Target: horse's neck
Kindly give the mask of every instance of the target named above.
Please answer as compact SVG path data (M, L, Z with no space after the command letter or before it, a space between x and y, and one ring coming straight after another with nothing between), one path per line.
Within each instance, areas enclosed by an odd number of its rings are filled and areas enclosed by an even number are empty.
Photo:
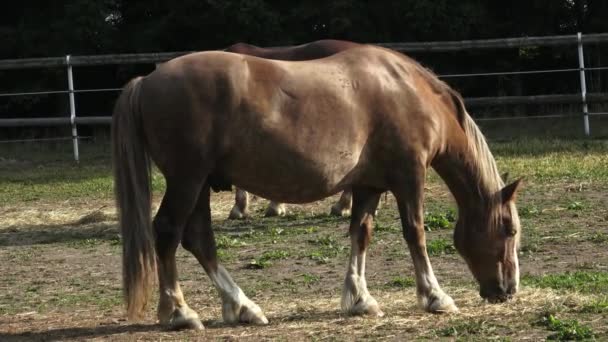
M467 145L466 138L448 141L447 148L435 158L432 165L435 170L439 174L451 191L457 203L461 213L469 213L483 208L486 204L490 204L493 197L499 188L494 188L496 183L485 178L490 176L487 171L480 169L484 165L475 161L476 157Z

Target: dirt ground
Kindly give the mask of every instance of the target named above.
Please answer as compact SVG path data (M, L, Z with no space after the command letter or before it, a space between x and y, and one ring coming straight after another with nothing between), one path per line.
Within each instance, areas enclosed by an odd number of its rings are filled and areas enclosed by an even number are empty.
M262 218L267 201L254 198L251 218L237 221L225 221L233 201L233 193L212 194L212 213L222 262L245 292L264 310L270 321L269 326L227 325L222 323L218 295L196 260L183 249L178 250L179 278L189 305L199 313L206 329L200 332L184 331L167 331L155 324L155 300L151 303L145 321L126 322L121 294L120 243L113 203L109 198L90 198L62 201L37 200L0 206L0 341L131 340L501 340L543 340L555 333L542 320L550 314L565 321L573 320L591 329L597 340L608 339L608 310L606 305L608 261L608 185L601 182L557 181L538 181L530 180L519 199L523 230L521 257L522 289L515 299L500 305L484 303L477 293L477 287L464 262L450 247L452 228L432 228L427 234L427 241L449 242L432 251L431 261L440 283L461 309L458 314L436 315L423 312L416 305L412 263L402 237L394 199L391 195L382 197L375 234L368 256L367 275L370 291L386 314L383 318L349 317L339 311L339 300L350 247L347 235L348 218L336 218L326 215L337 196L308 205L288 205L288 216L280 218ZM440 183L431 181L426 190L426 209L430 216L453 212L454 206L448 191ZM553 284L548 277L574 273L595 275L600 280Z

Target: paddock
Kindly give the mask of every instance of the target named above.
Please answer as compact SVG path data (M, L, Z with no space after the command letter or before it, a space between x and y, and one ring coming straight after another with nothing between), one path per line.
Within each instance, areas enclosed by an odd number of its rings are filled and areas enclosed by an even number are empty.
M109 153L92 146L79 166L70 161L69 151L22 151L23 147L4 152L0 164L0 340L103 340L308 339L406 340L415 339L530 339L591 337L608 339L608 327L605 323L608 312L608 169L607 140L517 140L510 142L489 142L501 172L509 172L511 178L525 176L525 185L518 199L523 234L520 256L522 286L517 296L503 304L488 304L479 297L478 288L467 267L451 245L456 206L444 184L435 173L429 173L425 190L425 223L429 253L438 278L446 292L453 297L461 312L442 315L424 313L416 304L413 266L401 230L396 204L391 194L382 196L368 257L368 287L385 313L385 318L351 317L340 312L340 294L349 253L348 219L328 216L328 208L338 197L304 205L289 205L286 217L263 218L266 201L260 198L252 200L252 216L246 220L226 221L234 196L230 191L211 194L213 227L217 235L220 259L247 295L263 309L270 322L268 326L222 324L220 297L196 260L180 247L177 256L181 284L190 306L199 313L206 329L201 331L168 332L156 323L155 305L150 305L142 322L127 322L122 297L120 236L114 207ZM165 189L162 175L153 173L154 209Z

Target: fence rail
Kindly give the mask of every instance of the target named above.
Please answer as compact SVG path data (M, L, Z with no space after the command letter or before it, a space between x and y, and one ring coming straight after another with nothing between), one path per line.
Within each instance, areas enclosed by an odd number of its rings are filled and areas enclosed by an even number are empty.
M586 93L585 71L594 70L604 70L608 67L584 68L583 44L602 43L608 42L608 33L590 34L583 35L580 33L572 35L475 40L404 43L379 43L375 44L403 52L439 52L481 49L502 49L541 46L558 46L577 45L579 64L577 68L542 70L492 72L473 74L454 74L439 76L444 78L461 77L471 77L562 72L580 72L581 94L568 94L466 98L465 103L470 106L538 104L581 104L582 110L583 124L586 136L590 134L588 116L602 113L588 113L588 103L601 102L608 102L608 93ZM111 123L111 117L101 116L77 116L74 98L76 93L117 91L121 88L91 89L75 90L73 84L73 67L78 66L116 65L127 64L158 64L190 52L177 52L70 56L60 57L17 59L0 60L0 70L11 70L41 68L66 68L68 79L68 90L62 90L10 93L0 94L0 97L29 95L30 96L48 94L68 94L70 101L70 111L66 117L49 117L0 119L0 127L51 126L61 126L70 125L72 129L72 138L74 146L74 157L78 162L78 140L77 125L107 125Z

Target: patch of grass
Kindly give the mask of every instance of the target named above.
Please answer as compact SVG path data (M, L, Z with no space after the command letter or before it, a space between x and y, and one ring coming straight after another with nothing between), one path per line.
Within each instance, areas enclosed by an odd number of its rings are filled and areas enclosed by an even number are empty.
M288 252L284 250L276 250L272 251L269 251L264 253L261 257L262 259L267 260L282 260L286 259L290 256L289 252Z
M316 283L320 281L320 277L316 275L307 273L305 273L301 275L303 279L303 283L307 285L310 285Z
M235 238L225 235L219 235L215 237L217 249L227 249L244 246L247 244L245 242L241 241L237 238Z
M585 313L608 313L608 297L604 297L595 300L585 305L581 308L580 312Z
M465 321L457 322L447 327L436 330L435 332L438 336L443 337L466 338L471 335L477 335L482 333L488 329L486 321L480 320L466 322Z
M400 224L384 224L377 221L375 221L374 231L377 232L399 232L402 230Z
M450 254L454 254L456 252L455 248L451 242L447 239L443 238L439 238L427 242L427 253L431 256Z
M447 229L452 228L452 223L455 222L455 213L451 210L445 213L439 213L425 212L424 223L424 229L427 231L431 231L435 229Z
M410 277L406 277L398 276L390 280L386 285L390 287L397 288L405 288L414 287L416 284L414 278Z
M319 228L312 226L310 227L305 228L305 233L308 234L312 234L317 232Z
M521 279L524 285L543 288L550 288L558 290L572 290L584 293L604 293L608 292L608 272L594 271L577 271L558 274L552 274L541 276L525 276Z
M588 240L594 243L600 244L604 244L608 242L608 234L599 232L591 235Z
M540 318L539 324L546 327L549 330L555 332L547 337L548 340L556 340L560 341L571 340L585 340L594 338L594 334L591 328L585 325L580 324L577 320L562 320L550 313L546 313Z
M264 253L259 257L251 260L247 267L254 269L263 269L268 267L272 265L272 261L279 260L283 260L288 258L290 254L286 251L282 250L275 250L273 251L269 251Z
M540 214L540 210L535 206L531 205L533 206L525 206L518 208L518 213L521 218L529 218L537 216Z
M338 243L336 239L330 236L322 236L308 242L319 247L308 254L308 257L318 263L324 264L329 262L330 259L336 257L344 252L348 249L345 246Z
M584 206L582 202L578 201L574 201L570 203L569 203L567 207L568 210L572 210L579 211L584 209Z

